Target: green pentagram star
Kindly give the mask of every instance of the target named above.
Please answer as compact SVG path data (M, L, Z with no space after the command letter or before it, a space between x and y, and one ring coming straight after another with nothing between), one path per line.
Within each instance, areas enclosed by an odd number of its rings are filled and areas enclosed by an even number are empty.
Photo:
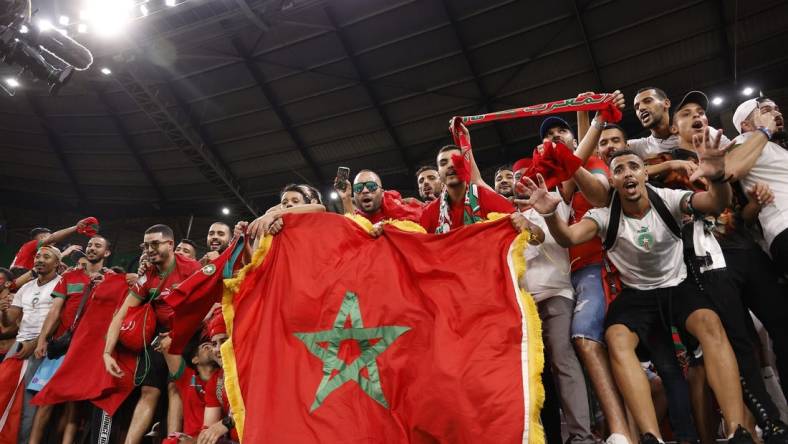
M347 290L332 329L309 333L294 333L295 336L305 344L309 351L323 362L323 377L318 387L310 412L315 411L333 391L349 381L355 381L365 393L384 407L388 409L388 403L382 391L376 359L383 352L400 336L411 328L400 326L382 326L374 328L364 328L357 295ZM346 340L356 340L361 350L357 359L350 363L345 362L339 355L340 343ZM362 369L367 369L367 378L362 375ZM351 328L346 328L346 322L349 318Z

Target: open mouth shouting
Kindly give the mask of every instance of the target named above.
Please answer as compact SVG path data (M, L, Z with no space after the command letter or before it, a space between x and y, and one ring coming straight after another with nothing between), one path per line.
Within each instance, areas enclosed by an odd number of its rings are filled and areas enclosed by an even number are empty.
M651 121L652 117L650 113L649 112L644 110L639 113L638 116L639 119L643 125L648 125Z
M638 191L638 181L634 179L628 179L626 180L625 180L623 185L624 191L627 195L635 195Z
M217 251L221 249L222 245L221 241L217 239L212 239L209 244L209 249L212 251Z

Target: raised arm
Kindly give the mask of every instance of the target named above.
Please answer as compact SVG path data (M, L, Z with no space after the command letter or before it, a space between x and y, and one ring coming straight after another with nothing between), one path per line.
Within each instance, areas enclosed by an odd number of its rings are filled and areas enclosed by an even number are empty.
M709 184L708 191L695 193L692 197L691 203L687 198L682 203L682 211L688 214L692 213L692 209L700 213L714 215L720 214L731 203L732 193L730 185L726 182L725 151L720 148L721 132L718 133L714 140L710 140L708 127L703 134L697 134L693 136L693 145L699 157L698 169L690 178L691 182L705 177Z
M525 178L525 186L529 195L528 200L515 200L515 203L533 206L532 207L543 216L551 234L559 245L566 248L572 246L581 244L590 240L594 237L597 231L596 223L592 221L585 219L573 225L569 226L567 222L556 216L556 209L562 198L550 194L547 189L543 177L537 174L538 185L533 182L530 178Z
M756 163L768 141L767 135L760 131L754 131L741 145L732 147L726 156L726 173L731 181L737 181L749 173L751 169ZM756 112L753 116L753 120L756 127L764 127L772 133L776 130L775 116L772 112L761 114Z

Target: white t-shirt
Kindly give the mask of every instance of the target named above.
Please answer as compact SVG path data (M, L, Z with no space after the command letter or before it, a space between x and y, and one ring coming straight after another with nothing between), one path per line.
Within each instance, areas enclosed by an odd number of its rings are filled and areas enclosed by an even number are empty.
M537 303L554 296L561 296L570 299L574 299L574 292L571 280L571 268L568 250L558 245L550 233L542 216L532 208L522 213L528 220L542 229L546 235L543 243L537 246L528 244L524 254L527 261L526 272L520 284L523 288L527 288ZM569 217L571 209L562 200L556 210L556 215L566 221Z
M761 154L748 174L741 179L742 184L747 190L759 182L767 183L775 197L773 203L762 207L759 214L759 219L766 242L770 247L775 237L788 228L788 152L773 142L767 142ZM735 139L735 143L742 143L753 133L749 132L740 135Z
M624 215L622 210L617 239L607 253L608 257L619 271L622 283L628 287L644 290L672 287L681 283L687 276L683 255L683 243L680 237L675 236L653 207L642 219L631 218ZM681 205L682 199L690 195L692 191L654 188L680 227L682 218ZM595 208L586 213L584 217L593 220L598 226L597 234L604 241L608 225L609 208Z
M669 151L679 147L679 140L678 135L674 134L665 139L658 138L652 135L643 138L633 139L629 139L627 142L628 147L636 153L643 159L649 159L661 153ZM723 133L721 139L720 146L725 147L731 142ZM714 138L719 130L709 126L709 131L710 137Z
M54 299L50 295L62 277L58 276L42 286L38 286L38 278L22 286L15 295L11 305L22 309L22 317L19 329L15 340L19 342L35 339L40 333L45 319Z

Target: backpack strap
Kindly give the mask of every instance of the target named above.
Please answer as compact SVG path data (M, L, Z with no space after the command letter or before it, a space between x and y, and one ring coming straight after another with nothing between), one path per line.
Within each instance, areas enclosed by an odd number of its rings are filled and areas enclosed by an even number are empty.
M605 238L602 249L606 251L611 249L615 242L617 237L621 216L621 203L617 192L614 190L611 197L607 227Z
M647 185L646 187L649 199L652 206L657 212L660 217L674 235L681 240L682 236L682 230L665 204L663 200L653 188Z

